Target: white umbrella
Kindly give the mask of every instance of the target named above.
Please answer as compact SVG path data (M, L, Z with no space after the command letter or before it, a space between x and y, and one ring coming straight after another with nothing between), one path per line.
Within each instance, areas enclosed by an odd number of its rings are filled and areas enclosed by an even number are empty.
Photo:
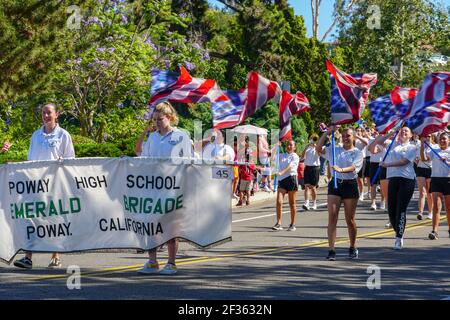
M231 130L232 132L244 134L250 134L263 135L267 135L267 129L262 128L251 125L241 125L243 126L238 126Z

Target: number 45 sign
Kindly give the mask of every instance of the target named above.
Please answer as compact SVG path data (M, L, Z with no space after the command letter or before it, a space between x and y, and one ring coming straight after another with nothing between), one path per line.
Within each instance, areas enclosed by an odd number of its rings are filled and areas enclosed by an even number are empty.
M231 167L213 167L212 170L212 178L215 179L233 179L233 175L231 171Z

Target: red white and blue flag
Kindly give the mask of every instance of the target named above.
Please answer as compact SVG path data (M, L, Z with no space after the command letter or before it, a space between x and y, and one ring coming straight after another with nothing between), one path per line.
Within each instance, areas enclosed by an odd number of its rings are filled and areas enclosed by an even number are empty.
M262 107L270 100L274 98L277 94L281 94L281 89L278 83L275 81L270 80L263 77L255 71L253 71L248 74L247 83L247 99L241 121L242 122L249 116L253 115L254 113Z
M175 73L171 72L156 70L152 70L152 75L157 75L152 78L151 91L152 95L148 105L151 111L153 110L156 105L164 101L187 103L213 102L214 101L223 94L215 80L197 78L193 78L184 67L181 67L176 81L174 81Z
M450 72L435 72L427 75L418 92L414 100L411 110L407 116L406 119L413 117L417 114L422 110L429 106L434 105L441 102L441 103L450 101Z
M397 125L403 118L409 114L415 97L418 91L417 89L395 87L390 94L380 97L374 100L368 105L374 122L379 133L384 134Z
M439 131L446 129L450 122L450 102L445 99L444 100L432 105L430 105L416 112L414 116L410 118L405 121L405 126L409 127L414 133L420 136L425 136L433 133Z
M212 105L213 128L219 129L223 129L232 127L240 124L247 97L247 90L242 89L240 90L227 90L223 92L223 94L214 101Z
M303 112L310 109L310 105L308 99L301 92L297 92L295 96L293 96L287 91L283 89L280 103L279 112L280 131L279 138L280 141L284 141L292 138L291 121L292 116Z
M355 74L348 74L336 68L330 60L326 60L326 64L327 68L330 73L331 89L331 110L332 124L344 124L356 122L359 120L364 110L369 93L371 87L377 83L377 75L373 73Z

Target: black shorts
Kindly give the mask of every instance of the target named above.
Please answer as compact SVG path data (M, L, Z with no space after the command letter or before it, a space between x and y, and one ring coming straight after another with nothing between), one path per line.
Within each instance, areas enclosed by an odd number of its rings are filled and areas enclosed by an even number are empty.
M306 185L308 184L314 186L318 186L319 182L320 172L320 166L305 166L304 177L304 184Z
M414 171L417 177L417 173L418 167L417 163L414 162L413 167L414 165Z
M363 173L364 177L370 177L370 156L368 157L366 157L363 165L364 171Z
M340 197L343 199L358 199L359 197L359 193L357 181L356 179L348 180L339 180L338 178L337 184L338 188L336 190L334 187L334 183L333 179L329 182L328 187L328 195L332 195Z
M419 177L423 177L427 179L430 179L431 177L432 169L430 168L426 168L418 167L416 172L416 176Z
M298 185L302 188L300 189L305 190L304 179L305 178L298 178Z
M430 189L429 190L430 193L435 192L441 193L445 196L450 195L450 178L446 177L431 177Z
M379 179L380 180L387 180L387 168L383 167L382 167L380 172Z
M370 165L370 180L372 181L379 167L379 163L371 162ZM375 184L379 184L380 180L380 174L375 182Z
M286 178L283 178L285 179L279 181L278 188L281 188L289 192L292 191L298 191L298 185L297 176L290 176Z
M358 178L363 178L364 176L364 163L363 165L359 171L358 174Z

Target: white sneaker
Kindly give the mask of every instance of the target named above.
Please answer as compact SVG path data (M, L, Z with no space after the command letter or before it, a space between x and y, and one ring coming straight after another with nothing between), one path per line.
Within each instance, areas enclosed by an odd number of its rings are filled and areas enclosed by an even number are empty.
M263 190L267 192L271 192L272 191L267 185L265 186L264 186Z
M359 199L359 201L364 201L364 193L361 193Z
M403 239L401 238L397 238L396 237L395 242L393 249L396 250L401 250L403 246Z
M392 228L392 226L390 222L388 222L385 224L385 228L390 229L388 228Z
M287 230L288 231L296 231L296 229L295 225L290 224Z
M427 217L427 219L432 220L433 218L433 217L432 213L429 213Z
M314 202L312 207L310 208L313 210L317 210L317 204L318 203Z
M158 273L165 275L172 275L177 273L177 267L173 264L169 263Z
M380 207L379 206L380 210L385 210L386 209L385 204L385 202L381 202Z
M237 200L239 200L239 196L238 196L235 194L233 194L233 198Z
M372 203L371 208L371 210L376 211L374 210L378 210L377 209L376 203Z
M137 271L137 272L141 274L151 274L158 273L159 271L159 264L157 263L153 263L147 262L143 265L145 266Z

